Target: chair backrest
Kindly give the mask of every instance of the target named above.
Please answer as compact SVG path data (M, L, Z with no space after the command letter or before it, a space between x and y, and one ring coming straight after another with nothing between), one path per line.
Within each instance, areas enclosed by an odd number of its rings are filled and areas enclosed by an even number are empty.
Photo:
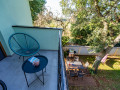
M70 76L75 76L75 74L74 70L69 70L70 74Z
M88 67L89 66L89 62L86 62L85 65L85 67Z
M84 75L83 71L78 71L78 75L79 77L83 77L85 74Z
M18 53L18 50L22 50L20 49L25 50L33 50L33 54L37 52L38 50L39 52L40 47L39 43L31 36L27 34L23 33L14 33L16 34L12 34L10 37L8 42L10 47L13 52L19 55L20 55L22 54Z

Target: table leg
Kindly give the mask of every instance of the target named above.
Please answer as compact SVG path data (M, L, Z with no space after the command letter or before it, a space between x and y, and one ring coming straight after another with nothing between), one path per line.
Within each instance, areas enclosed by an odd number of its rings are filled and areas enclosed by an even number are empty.
M40 79L37 75L35 72L36 77L43 83L44 86L44 73L42 69L42 73L43 81L41 80Z
M26 80L28 88L29 86L27 79L25 72L24 73L25 78Z
M23 57L23 63L24 61L24 55Z
M46 66L45 68L45 73L46 71Z
M44 74L42 69L42 71L43 81L43 86L44 84Z
M37 78L38 79L43 83L42 79L41 81L39 78L36 73L35 74Z
M21 57L22 56L19 56L19 60Z

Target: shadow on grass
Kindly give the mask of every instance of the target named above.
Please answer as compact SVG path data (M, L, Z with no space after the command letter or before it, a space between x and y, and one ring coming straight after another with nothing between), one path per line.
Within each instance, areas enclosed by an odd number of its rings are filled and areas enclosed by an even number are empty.
M99 86L94 86L96 87L90 86L92 87L88 86L69 86L69 90L120 90L120 70L98 70L98 73L94 75L92 75L96 81L97 82L99 83Z
M119 77L120 79L120 70L98 70L98 73L96 75L100 77L103 77L111 79L115 79L120 81Z
M89 64L93 65L91 64L93 64L95 60L95 56L87 55L81 55L79 56L80 62L81 60L83 64L87 62L88 60ZM120 61L120 58L116 57L112 58L114 57L110 58L110 56L106 61L106 63L105 64L110 67L113 68L113 65L117 62L118 62L119 59Z
M108 90L120 90L120 70L116 70L112 69L114 70L98 70L98 73L95 75L93 76L95 76L97 81L99 82L101 88L102 86L104 89L105 90L105 89Z
M81 55L80 57L79 55L80 61L83 61L81 62L86 63L88 60L89 64L93 64L95 59L95 56L87 55Z
M119 62L117 60L113 58L109 58L108 60L107 58L106 65L107 65L112 68L113 68L114 63Z

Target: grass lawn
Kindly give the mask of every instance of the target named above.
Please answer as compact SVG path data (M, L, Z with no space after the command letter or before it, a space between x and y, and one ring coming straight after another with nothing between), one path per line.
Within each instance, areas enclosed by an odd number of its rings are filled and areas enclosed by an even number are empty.
M72 90L120 90L120 57L118 56L109 56L105 63L106 64L102 64L102 62L99 67L98 73L96 75L92 75L96 81L97 85L97 87L80 87L70 86L69 89ZM90 64L89 68L91 68L93 63L95 59L95 57L93 56L80 56L80 59L84 64L87 60Z

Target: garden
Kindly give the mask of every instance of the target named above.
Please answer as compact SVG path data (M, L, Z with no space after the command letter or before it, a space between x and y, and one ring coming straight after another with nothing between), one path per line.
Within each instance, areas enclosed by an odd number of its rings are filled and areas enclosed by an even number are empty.
M120 90L120 56L108 56L108 57L105 63L101 63L98 69L98 70L97 74L91 73L91 75L94 79L97 85L98 86L69 86L69 89L72 90ZM91 70L92 66L93 62L94 64L95 56L79 56L83 63L86 63L84 62L88 61L90 65L89 66L89 70Z

